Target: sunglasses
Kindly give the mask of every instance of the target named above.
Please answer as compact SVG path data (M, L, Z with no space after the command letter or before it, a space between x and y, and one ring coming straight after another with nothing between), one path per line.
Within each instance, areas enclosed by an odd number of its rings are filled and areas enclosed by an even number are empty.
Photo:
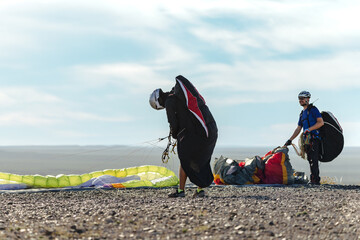
M297 99L302 100L306 99L304 98L306 97L300 97Z

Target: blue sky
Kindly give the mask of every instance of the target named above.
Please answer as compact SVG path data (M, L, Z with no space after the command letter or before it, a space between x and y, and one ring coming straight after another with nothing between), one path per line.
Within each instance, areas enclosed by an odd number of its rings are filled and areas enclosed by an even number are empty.
M105 1L84 0L70 1L18 0L0 2L0 145L50 145L137 144L168 135L168 126L165 111L155 111L149 106L148 99L151 92L158 87L168 91L175 83L175 76L181 74L190 79L204 97L217 122L219 129L218 146L277 146L283 144L293 133L301 110L296 95L302 90L310 90L319 109L333 112L341 123L344 130L346 146L360 146L360 113L358 105L360 101L360 14L360 2L347 0L341 1L266 1L252 0L216 1L210 0L188 1Z

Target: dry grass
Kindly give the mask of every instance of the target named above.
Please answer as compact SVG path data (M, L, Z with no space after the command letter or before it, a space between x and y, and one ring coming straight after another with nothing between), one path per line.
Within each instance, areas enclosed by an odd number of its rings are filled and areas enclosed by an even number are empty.
M323 184L332 184L330 185L340 184L335 177L322 176L321 179L320 183Z

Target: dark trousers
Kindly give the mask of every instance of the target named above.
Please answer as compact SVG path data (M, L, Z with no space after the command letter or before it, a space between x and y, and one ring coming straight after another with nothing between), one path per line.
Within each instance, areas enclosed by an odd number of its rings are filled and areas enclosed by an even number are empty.
M312 144L307 151L307 159L310 165L311 174L310 179L312 183L318 183L320 182L319 169L319 162L321 146L321 142L320 139L316 138L314 139L312 139Z

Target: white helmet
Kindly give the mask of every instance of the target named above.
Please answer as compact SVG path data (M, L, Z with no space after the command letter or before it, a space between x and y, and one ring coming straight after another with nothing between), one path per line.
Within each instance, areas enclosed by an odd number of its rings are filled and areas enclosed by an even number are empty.
M298 97L310 98L311 96L310 92L306 91L303 91L299 93Z
M151 107L157 110L165 109L164 108L164 107L160 105L159 100L158 102L160 95L160 91L163 91L160 88L155 90L154 90L152 94L150 95L149 102L151 106Z

